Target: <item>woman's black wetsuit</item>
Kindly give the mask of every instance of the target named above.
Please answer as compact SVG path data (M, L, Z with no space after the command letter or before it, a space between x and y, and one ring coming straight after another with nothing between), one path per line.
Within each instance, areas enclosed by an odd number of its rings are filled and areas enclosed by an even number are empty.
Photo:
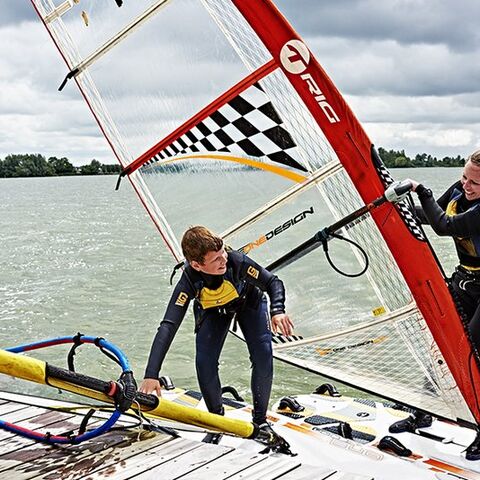
M416 189L422 208L417 207L416 212L422 223L429 223L437 235L453 237L460 262L452 276L451 285L458 299L463 314L468 321L472 340L476 347L480 352L480 199L471 201L466 199L461 182L454 183L436 202L431 191L420 184Z

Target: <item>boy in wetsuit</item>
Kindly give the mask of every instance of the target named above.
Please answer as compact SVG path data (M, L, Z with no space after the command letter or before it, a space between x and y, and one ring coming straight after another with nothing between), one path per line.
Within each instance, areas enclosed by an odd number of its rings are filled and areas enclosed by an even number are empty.
M164 359L192 299L195 321L196 343L196 366L198 382L208 410L213 413L223 414L221 386L218 371L218 361L232 320L235 315L246 341L252 365L251 384L253 400L253 422L261 428L270 428L266 422L266 415L271 389L273 373L273 362L270 323L264 291L268 294L270 301L270 311L272 330L287 335L293 334L293 325L285 311L285 294L283 282L242 253L235 251L226 251L222 240L203 226L195 226L186 231L182 239L182 250L187 262L181 277L174 290L164 316L153 342L144 378L139 390L144 393L161 393L158 377Z
M422 206L416 208L417 214L422 223L429 223L437 235L453 237L459 259L459 263L451 279L451 285L459 301L462 312L469 322L469 328L474 346L480 353L480 149L469 156L462 173L461 179L454 184L435 202L431 190L412 180L413 189L417 194Z

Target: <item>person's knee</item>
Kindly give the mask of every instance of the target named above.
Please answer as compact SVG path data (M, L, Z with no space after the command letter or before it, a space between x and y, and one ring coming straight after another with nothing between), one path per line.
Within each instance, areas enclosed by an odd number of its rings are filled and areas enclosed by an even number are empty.
M250 357L251 362L253 367L260 375L264 376L268 376L272 374L273 370L273 357L271 349L267 348L263 348L261 349L257 349Z
M202 353L197 352L196 361L196 367L197 375L202 378L207 377L218 374L218 370L219 366L218 359L214 358L206 352Z

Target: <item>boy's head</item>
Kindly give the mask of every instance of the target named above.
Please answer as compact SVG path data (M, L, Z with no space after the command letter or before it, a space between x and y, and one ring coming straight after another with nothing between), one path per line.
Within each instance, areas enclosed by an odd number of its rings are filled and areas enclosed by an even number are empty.
M195 226L190 228L184 233L181 243L182 250L185 258L194 269L209 274L223 274L226 270L227 255L223 247L223 240L212 232L207 228L203 226Z

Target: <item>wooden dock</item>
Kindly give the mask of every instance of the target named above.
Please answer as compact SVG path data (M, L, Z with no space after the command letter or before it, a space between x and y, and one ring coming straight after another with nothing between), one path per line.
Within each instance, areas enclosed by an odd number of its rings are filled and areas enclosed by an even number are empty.
M0 429L0 478L11 480L23 479L66 480L83 479L88 480L112 478L116 480L129 479L144 480L148 479L175 480L215 480L226 479L271 480L275 479L290 480L372 480L373 477L344 473L335 470L304 465L293 457L277 454L264 454L248 452L230 447L208 444L186 438L174 437L166 433L149 432L139 427L128 429L128 416L120 428L78 445L58 446L41 444ZM78 428L86 411L58 411L59 401L0 392L0 418L27 428L55 434L61 434Z

